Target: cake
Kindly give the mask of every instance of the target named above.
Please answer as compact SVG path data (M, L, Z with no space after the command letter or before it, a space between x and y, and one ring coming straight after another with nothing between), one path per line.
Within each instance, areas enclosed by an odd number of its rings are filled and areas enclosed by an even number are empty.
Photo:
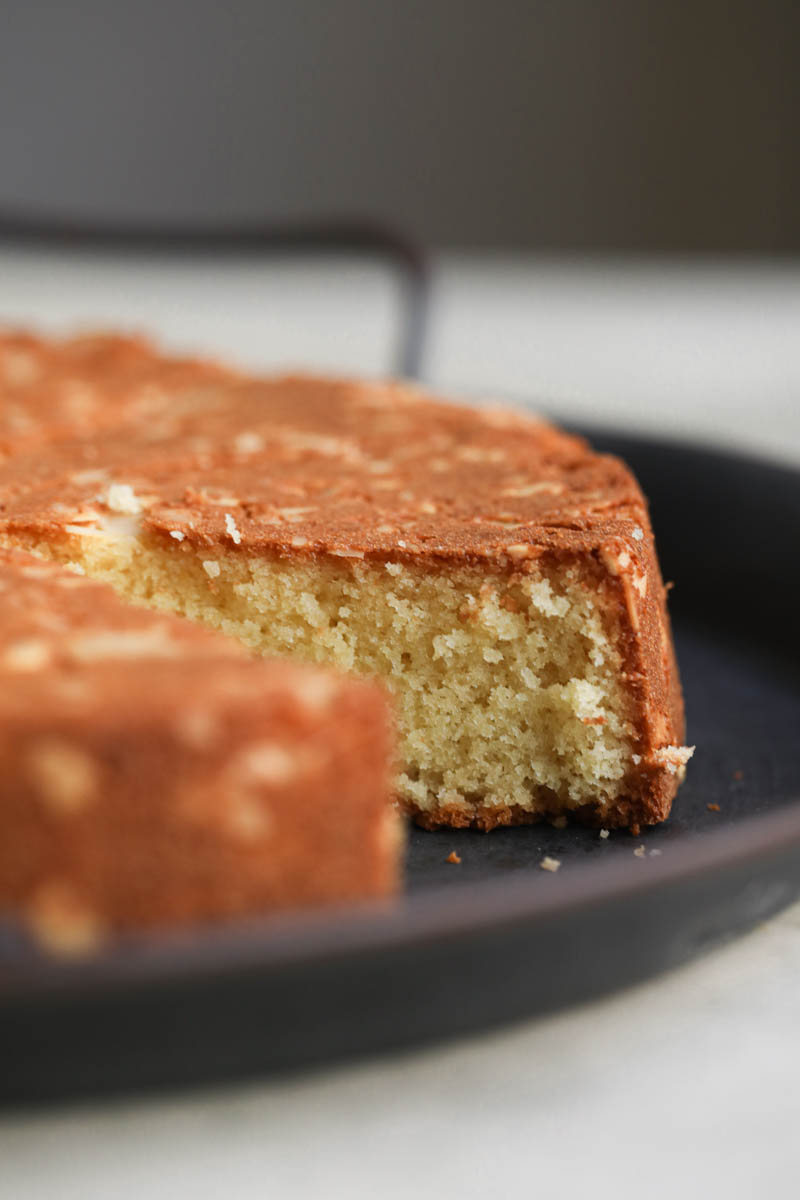
M400 768L394 785L405 809L424 827L494 826L569 817L611 828L652 825L666 817L687 761L681 694L652 529L642 491L625 465L527 413L447 403L407 385L288 376L252 380L207 364L181 367L137 343L138 367L131 372L127 343L95 343L95 356L68 368L94 416L79 429L63 427L38 444L14 443L0 467L0 539L108 582L122 598L220 630L257 654L289 657L383 680L393 695L400 723ZM35 396L38 357L54 362L51 344L29 341L26 389ZM23 389L14 383L17 408L24 407ZM51 370L45 388L54 388L58 371Z
M398 886L401 854L400 818L391 802L389 767L392 755L389 708L379 688L322 669L254 659L233 642L188 622L122 603L110 588L21 552L0 550L0 909L14 911L46 948L64 954L87 952L118 932L246 916L316 905L386 897Z

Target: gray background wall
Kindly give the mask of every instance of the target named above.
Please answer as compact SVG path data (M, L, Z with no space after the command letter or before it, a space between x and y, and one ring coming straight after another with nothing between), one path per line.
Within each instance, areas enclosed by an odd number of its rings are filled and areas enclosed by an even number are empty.
M413 0L271 0L139 0L135 2L0 0L0 211L196 221L360 213L393 221L432 243L537 247L775 251L800 249L800 169L797 152L799 3L794 0Z

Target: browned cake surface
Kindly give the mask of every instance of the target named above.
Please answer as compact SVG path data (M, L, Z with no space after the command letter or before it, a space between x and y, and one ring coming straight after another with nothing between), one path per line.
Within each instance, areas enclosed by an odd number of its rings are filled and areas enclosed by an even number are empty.
M399 869L398 817L389 802L391 747L388 707L378 688L315 668L252 659L233 642L177 618L122 604L109 588L20 552L0 550L0 906L20 910L35 933L52 948L66 952L89 949L109 931L253 914L284 908L383 896L397 888Z
M163 413L167 396L175 414L185 405L197 413L203 410L208 387L234 378L233 372L196 360L173 359L166 362L155 355L147 342L140 338L106 335L77 337L62 341L41 339L25 332L0 333L0 458L25 448L33 449L64 437L90 435L110 426L145 425Z
M291 377L257 380L221 376L216 367L177 366L139 346L114 341L93 352L79 377L88 393L102 397L110 387L115 404L98 403L96 415L80 429L51 435L46 455L20 441L0 469L0 536L68 559L80 539L129 535L179 556L253 558L298 564L344 564L356 571L391 564L419 573L485 573L502 605L514 605L527 580L564 578L591 593L618 654L634 751L620 793L595 816L605 824L653 823L667 815L683 766L683 712L662 584L646 504L633 475L618 459L593 453L587 444L527 415L440 403L409 387ZM424 822L491 825L530 818L522 806L477 798L452 806L445 788L436 804L416 814ZM134 401L141 375L148 378L148 407L139 412ZM132 375L126 361L131 355L142 357Z

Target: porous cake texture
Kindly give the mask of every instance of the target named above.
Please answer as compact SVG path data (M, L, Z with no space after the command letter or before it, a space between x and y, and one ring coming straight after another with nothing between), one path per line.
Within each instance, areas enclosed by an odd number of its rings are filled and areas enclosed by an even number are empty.
M398 886L402 838L399 815L391 802L390 771L392 748L388 704L378 688L320 669L257 660L228 640L180 619L124 605L109 588L24 553L5 550L0 555L0 907L15 912L46 947L64 954L90 951L118 931L253 915L282 909L387 896Z
M291 377L250 380L197 366L185 393L174 385L175 367L150 352L147 416L136 418L137 381L114 383L114 404L124 428L101 402L114 370L106 363L100 382L90 367L74 376L104 414L92 429L51 438L45 455L20 444L0 467L0 538L108 581L124 598L218 628L254 651L337 665L357 675L382 678L394 695L400 721L402 766L395 785L406 809L422 824L490 827L570 814L609 827L651 824L666 817L690 752L685 746L681 696L652 531L642 492L624 464L526 414L443 403L407 386ZM37 368L37 344L30 344L29 389ZM159 395L158 370L173 381ZM196 409L187 395L203 395Z

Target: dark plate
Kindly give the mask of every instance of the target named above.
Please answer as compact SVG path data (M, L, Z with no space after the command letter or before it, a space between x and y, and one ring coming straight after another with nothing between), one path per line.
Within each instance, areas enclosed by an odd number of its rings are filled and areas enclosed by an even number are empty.
M670 822L637 841L620 833L603 842L594 831L537 827L492 833L411 833L407 895L395 907L277 920L128 942L87 963L68 966L46 960L8 926L0 939L0 1098L6 1102L210 1081L300 1067L459 1034L595 996L672 967L760 921L800 895L800 676L795 639L800 577L796 547L800 530L800 473L689 447L596 435L595 443L620 453L633 465L651 499L665 575L678 581L672 603L691 737L699 748ZM537 869L544 853L563 861L558 875ZM444 861L452 849L463 858L458 867Z

